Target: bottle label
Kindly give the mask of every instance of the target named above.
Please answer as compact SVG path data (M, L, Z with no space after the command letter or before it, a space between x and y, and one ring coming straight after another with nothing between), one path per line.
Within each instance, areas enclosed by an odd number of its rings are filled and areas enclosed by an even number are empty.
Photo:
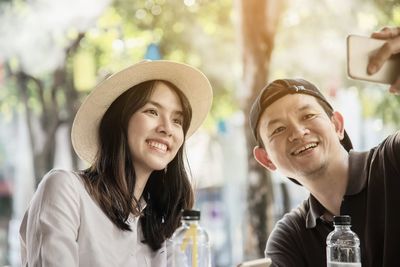
M183 240L182 244L181 244L180 248L182 252L185 251L186 248L190 239L193 243L192 250L192 261L193 267L197 267L198 258L197 243L197 225L193 224L191 224L189 228L185 234Z

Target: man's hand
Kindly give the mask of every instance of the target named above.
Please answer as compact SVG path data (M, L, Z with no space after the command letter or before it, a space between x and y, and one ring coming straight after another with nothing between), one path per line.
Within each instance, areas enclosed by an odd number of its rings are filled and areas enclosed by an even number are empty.
M375 55L370 58L368 67L367 71L369 74L373 74L377 72L381 68L385 61L393 55L400 52L400 27L383 27L380 31L372 33L371 37L378 39L386 40L386 43L379 49ZM389 89L390 92L396 94L400 94L400 69L399 72L399 77L396 82L391 85Z

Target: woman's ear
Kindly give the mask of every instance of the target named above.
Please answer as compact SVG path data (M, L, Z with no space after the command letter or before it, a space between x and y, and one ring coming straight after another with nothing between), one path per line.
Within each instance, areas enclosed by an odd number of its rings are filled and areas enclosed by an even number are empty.
M258 146L255 146L253 150L253 155L256 161L261 165L267 169L271 171L275 171L277 169L270 159L265 149Z
M337 111L334 111L331 118L332 123L335 125L335 130L340 140L342 140L344 137L344 121L343 117L341 113Z

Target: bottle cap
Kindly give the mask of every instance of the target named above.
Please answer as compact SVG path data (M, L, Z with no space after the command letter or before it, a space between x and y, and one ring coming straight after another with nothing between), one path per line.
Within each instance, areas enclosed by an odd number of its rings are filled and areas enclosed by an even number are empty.
M351 225L351 217L348 215L342 215L338 216L334 216L334 225Z
M200 220L200 211L198 210L191 210L186 209L182 210L182 218L185 220Z

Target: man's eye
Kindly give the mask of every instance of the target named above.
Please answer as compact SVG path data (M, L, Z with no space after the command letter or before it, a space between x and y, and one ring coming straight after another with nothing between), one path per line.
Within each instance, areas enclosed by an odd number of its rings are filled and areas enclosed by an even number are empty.
M315 114L308 114L304 116L304 119L310 119L315 117Z
M286 128L282 126L277 128L272 132L272 136L273 135L283 132L285 129Z

